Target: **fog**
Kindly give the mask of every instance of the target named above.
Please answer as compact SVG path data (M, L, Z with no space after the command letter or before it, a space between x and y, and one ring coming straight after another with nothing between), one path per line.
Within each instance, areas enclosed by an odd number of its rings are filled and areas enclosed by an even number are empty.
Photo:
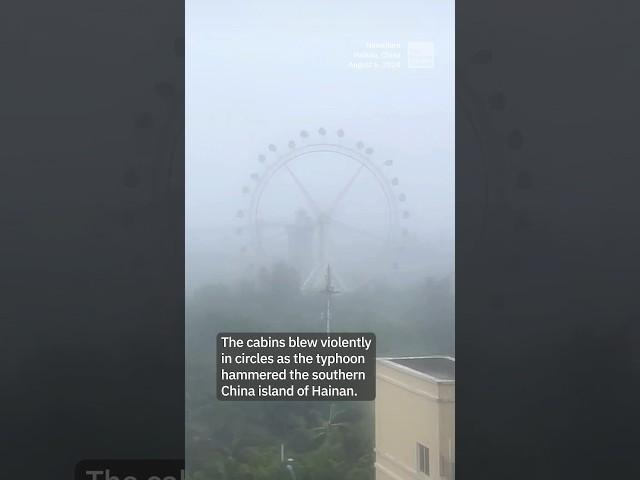
M248 212L252 194L264 176L265 169L290 149L290 140L298 148L324 142L346 147L367 156L393 186L393 194L400 218L396 225L389 226L388 202L374 174L359 171L360 163L331 151L301 155L271 177L260 199L258 219L272 229L261 234L261 263L287 261L291 249L286 227L302 209L314 220L314 203L323 214L339 199L327 237L328 256L337 271L350 278L366 278L366 271L399 280L451 276L454 268L454 3L422 0L389 2L371 1L243 1L229 2L188 0L186 14L186 236L187 288L190 292L207 283L230 282L249 274L257 259ZM433 68L407 68L407 42L433 42ZM400 53L399 68L356 68L357 62L367 61L367 54ZM402 250L389 247L384 240L390 231L402 239ZM394 271L391 276L382 266L394 255ZM401 46L388 49L367 47L370 42ZM316 228L312 248L314 257L320 248Z
M334 416L332 406L314 402L218 402L215 393L215 339L219 332L327 331L329 310L325 295L306 295L305 286L326 272L325 263L330 263L334 286L343 293L331 299L331 332L375 332L377 356L454 354L455 350L453 273L454 265L454 135L453 3L440 0L394 1L219 1L187 0L186 21L186 261L187 283L186 322L186 459L188 478L271 480L290 477L279 457L281 444L295 461L296 477L301 479L370 480L374 477L372 404L364 402L342 402ZM409 67L409 41L421 61ZM332 418L347 428L328 430Z

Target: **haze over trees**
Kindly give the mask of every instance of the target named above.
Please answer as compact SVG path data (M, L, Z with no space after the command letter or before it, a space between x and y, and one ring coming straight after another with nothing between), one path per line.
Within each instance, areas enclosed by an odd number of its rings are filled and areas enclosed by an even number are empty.
M290 474L280 460L280 447L284 444L286 458L293 458L297 480L373 480L373 404L366 402L287 402L219 402L215 394L215 340L218 333L224 331L242 332L322 331L322 295L301 293L299 275L282 262L259 272L254 280L247 280L233 285L218 284L200 288L187 298L186 315L186 417L187 474L190 480L252 480L291 479ZM454 354L454 296L451 278L427 278L401 288L378 283L334 297L333 331L374 332L377 337L377 353L378 357L441 354Z

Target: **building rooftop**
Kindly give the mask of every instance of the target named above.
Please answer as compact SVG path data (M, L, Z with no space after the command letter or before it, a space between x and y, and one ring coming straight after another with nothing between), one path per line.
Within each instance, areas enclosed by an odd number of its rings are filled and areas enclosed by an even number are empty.
M455 381L455 360L453 357L441 356L427 356L425 357L415 357L393 358L388 358L387 360L398 365L402 366L427 375L439 381Z

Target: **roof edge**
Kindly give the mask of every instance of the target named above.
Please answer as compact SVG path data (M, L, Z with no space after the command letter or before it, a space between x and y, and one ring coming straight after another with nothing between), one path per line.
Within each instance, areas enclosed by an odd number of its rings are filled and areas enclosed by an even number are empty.
M439 359L447 359L455 362L455 357L449 356L424 356L402 357L379 357L375 359L388 367L413 376L430 381L431 383L447 385L455 385L455 379L444 379L419 371L407 366L396 363L392 360L428 358Z

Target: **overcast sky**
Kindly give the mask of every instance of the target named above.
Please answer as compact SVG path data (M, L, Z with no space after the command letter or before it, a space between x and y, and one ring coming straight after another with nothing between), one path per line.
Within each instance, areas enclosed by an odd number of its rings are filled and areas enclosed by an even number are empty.
M439 0L362 1L242 0L223 2L215 0L187 0L186 25L186 191L187 265L188 283L202 281L210 270L213 277L228 267L215 259L229 258L233 226L237 226L236 211L248 204L242 190L251 173L262 171L257 158L272 143L282 149L304 129L314 134L322 126L331 134L343 128L345 144L361 141L375 149L374 162L394 159L394 165L385 173L400 180L401 193L406 194L412 234L430 247L429 261L438 275L453 269L454 205L454 2ZM433 42L433 68L412 69L407 67L407 42ZM350 62L367 61L357 55L386 52L400 53L400 68L353 68ZM309 189L337 183L331 172L322 173L316 165ZM400 49L367 49L367 42L399 44ZM297 170L303 175L307 167L300 165Z

